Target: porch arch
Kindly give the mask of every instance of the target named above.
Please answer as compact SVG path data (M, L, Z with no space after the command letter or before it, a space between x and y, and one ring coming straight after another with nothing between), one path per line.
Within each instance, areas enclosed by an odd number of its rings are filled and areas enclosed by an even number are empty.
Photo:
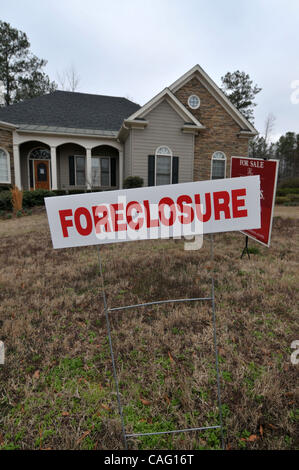
M105 145L101 144L101 145L96 146L91 149L91 186L96 189L102 189L115 188L119 187L120 175L120 165L119 150L115 146L111 145Z
M87 152L85 146L76 142L70 140L58 145L56 148L57 170L57 176L58 188L65 190L74 190L72 189L85 190L88 186L88 181L86 156Z
M28 140L19 145L20 165L21 185L25 190L42 189L51 189L52 185L51 170L51 163L50 148L47 144L40 140ZM35 156L31 152L41 150L40 159L37 153ZM38 165L42 160L46 160L43 165ZM42 155L43 150L49 154L47 155ZM39 178L42 181L38 181Z

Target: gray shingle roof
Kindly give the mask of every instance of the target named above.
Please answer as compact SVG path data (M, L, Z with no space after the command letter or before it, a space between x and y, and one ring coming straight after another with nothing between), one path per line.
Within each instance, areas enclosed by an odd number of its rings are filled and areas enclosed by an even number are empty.
M38 97L5 107L0 108L0 120L14 124L25 124L43 126L51 126L81 129L93 129L111 131L115 131L119 130L124 119L128 117L141 107L137 104L132 102L125 98L63 91L55 91L55 92Z

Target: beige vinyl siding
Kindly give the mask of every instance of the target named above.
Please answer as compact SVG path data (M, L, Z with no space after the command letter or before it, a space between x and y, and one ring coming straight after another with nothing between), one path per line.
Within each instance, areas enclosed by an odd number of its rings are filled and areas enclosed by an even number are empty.
M146 120L150 122L145 129L131 129L132 139L132 176L141 176L144 180L144 185L147 186L148 182L148 155L154 155L157 148L161 145L165 145L170 148L174 156L179 156L179 183L193 181L194 138L193 134L186 134L181 131L184 121L171 106L165 100L153 110L146 115Z
M124 178L125 180L128 176L132 176L131 169L131 162L132 164L131 155L131 146L132 132L131 130L125 142L124 147Z

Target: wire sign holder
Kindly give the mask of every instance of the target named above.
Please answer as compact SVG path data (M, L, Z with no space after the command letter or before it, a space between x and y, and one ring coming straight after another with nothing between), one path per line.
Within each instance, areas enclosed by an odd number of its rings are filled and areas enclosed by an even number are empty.
M56 249L94 245L98 246L99 267L102 285L102 291L112 364L125 450L129 438L160 434L168 434L216 429L221 430L222 448L224 444L220 389L219 366L216 336L215 297L213 273L211 279L211 293L209 297L201 297L178 299L169 299L138 304L109 308L107 303L99 244L137 240L143 240L200 234L208 234L252 229L261 225L260 206L260 179L259 175L228 179L203 181L112 191L45 198L45 202L53 246ZM110 313L117 311L142 308L159 304L172 304L186 302L211 302L216 371L219 414L219 425L156 432L131 434L126 432L111 335ZM213 236L211 235L210 255L213 263ZM203 217L202 206L203 198L206 202L206 212ZM184 212L187 204L191 212Z
M104 281L100 251L100 247L97 246L99 266L104 307L109 343L111 357L118 404L119 413L121 421L122 435L125 449L128 450L128 439L135 437L139 437L155 435L172 434L198 431L203 431L211 429L220 429L221 435L221 441L222 447L224 450L224 437L221 398L219 364L217 343L216 328L215 299L214 278L212 273L211 282L211 297L201 297L181 299L174 299L155 301L139 304L122 306L113 308L108 307ZM120 396L119 385L113 348L111 334L111 327L109 314L112 312L124 310L135 309L159 304L193 302L200 302L202 301L211 302L213 330L213 337L216 369L217 395L219 414L219 424L215 425L165 431L141 433L127 433L126 430L122 404ZM210 252L211 262L213 263L214 258L213 249L213 235L210 235Z

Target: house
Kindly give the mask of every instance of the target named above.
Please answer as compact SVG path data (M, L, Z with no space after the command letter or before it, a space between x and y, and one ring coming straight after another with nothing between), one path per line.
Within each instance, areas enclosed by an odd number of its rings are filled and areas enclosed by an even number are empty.
M129 176L141 176L145 186L229 177L229 164L232 155L247 156L249 139L256 135L257 131L231 103L200 66L196 65L171 85L163 90L142 107L125 98L60 91L38 97L0 109L0 186L13 184L23 189L51 189L71 190L100 189L104 190L122 188L124 179Z

